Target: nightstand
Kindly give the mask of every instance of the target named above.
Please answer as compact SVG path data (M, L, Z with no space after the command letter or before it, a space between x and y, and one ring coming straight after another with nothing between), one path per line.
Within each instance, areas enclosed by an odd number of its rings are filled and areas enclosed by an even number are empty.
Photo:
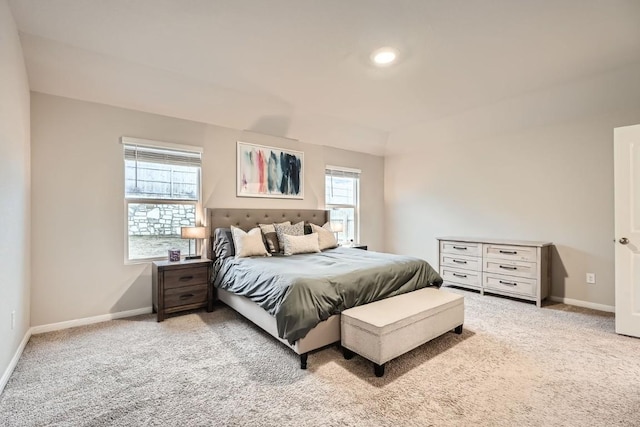
M209 311L213 311L213 302L212 287L209 283L212 261L207 259L197 259L195 260L183 260L179 262L159 261L154 261L152 265L152 290L153 308L157 315L157 321L161 322L166 318L167 314L204 307Z
M364 250L368 250L368 246L363 244L358 243L354 243L350 242L350 243L343 245L343 247L350 248L352 248Z

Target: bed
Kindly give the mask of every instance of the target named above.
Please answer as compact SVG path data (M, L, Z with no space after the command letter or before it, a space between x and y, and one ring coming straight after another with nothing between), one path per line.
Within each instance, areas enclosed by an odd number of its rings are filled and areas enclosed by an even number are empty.
M233 225L246 231L260 224L279 223L284 221L312 223L321 226L329 220L329 211L310 210L207 209L206 214L210 235L207 254L214 262L212 281L216 289L218 299L288 346L300 356L301 368L306 370L308 353L312 351L340 341L340 312L345 309L430 286L441 286L442 280L436 271L426 262L415 258L344 248L329 249L317 254L247 258L215 257L214 236L216 229L226 229Z

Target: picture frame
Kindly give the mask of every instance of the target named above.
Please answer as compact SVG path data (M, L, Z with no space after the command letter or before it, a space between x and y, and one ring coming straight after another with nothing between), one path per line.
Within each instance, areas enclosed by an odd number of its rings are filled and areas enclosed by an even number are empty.
M237 146L237 197L256 197L300 199L304 199L304 153L300 151L254 144L238 141Z
M179 262L181 259L181 254L179 249L169 249L168 252L168 258L169 262Z

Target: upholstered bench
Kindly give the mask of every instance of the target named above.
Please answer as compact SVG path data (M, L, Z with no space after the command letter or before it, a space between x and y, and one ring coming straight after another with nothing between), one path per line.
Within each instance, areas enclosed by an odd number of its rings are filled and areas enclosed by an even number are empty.
M385 363L453 329L457 334L461 334L464 321L464 299L462 295L434 288L425 288L419 290L345 310L341 315L341 342L345 359L350 359L354 352L373 362L375 375L379 377L384 375Z

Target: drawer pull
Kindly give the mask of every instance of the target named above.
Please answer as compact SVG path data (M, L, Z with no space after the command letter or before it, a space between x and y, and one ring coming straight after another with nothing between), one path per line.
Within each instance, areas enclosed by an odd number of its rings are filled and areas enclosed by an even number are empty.
M195 277L192 275L188 276L183 276L179 278L180 283L181 282L184 282L192 280Z
M512 251L500 250L499 252L503 254L508 254L513 255L517 254L517 251Z
M191 298L195 296L193 293L188 293L190 294L183 294L179 296L180 300L185 300Z
M453 246L453 249L462 250L467 250L467 247L457 246Z
M467 261L462 260L458 260L454 259L452 261L456 263L463 264L467 264Z
M510 270L517 270L517 267L509 266L499 265L499 268Z
M500 280L499 283L502 284L512 286L517 286L517 283L513 282L509 282Z
M464 278L467 278L467 275L463 274L454 273L452 274L456 277Z

